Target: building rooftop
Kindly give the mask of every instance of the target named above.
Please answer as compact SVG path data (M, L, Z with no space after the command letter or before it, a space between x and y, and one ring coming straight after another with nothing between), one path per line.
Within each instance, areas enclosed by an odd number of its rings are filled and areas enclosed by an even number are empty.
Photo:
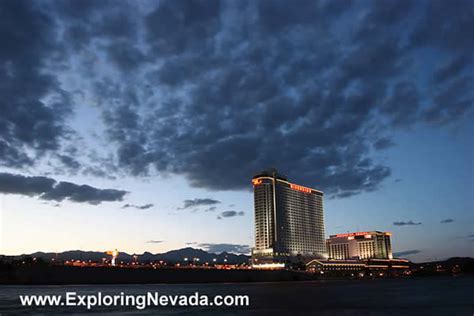
M277 169L273 168L269 168L271 169L264 170L256 174L253 178L266 177L272 177L275 175L276 178L279 179L286 181L288 181L288 178L284 175L280 173L278 173Z
M376 234L382 234L389 235L390 237L391 233L390 232L374 231L364 231L362 232L353 232L338 234L328 236L331 238L337 238L355 236L360 236Z

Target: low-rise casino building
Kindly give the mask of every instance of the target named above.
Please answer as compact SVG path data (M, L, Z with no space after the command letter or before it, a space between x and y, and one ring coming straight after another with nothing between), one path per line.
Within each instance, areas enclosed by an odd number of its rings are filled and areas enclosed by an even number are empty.
M405 275L410 273L410 262L405 259L367 259L363 260L359 259L355 260L327 260L313 259L306 264L306 270L313 273L324 274L328 276L355 276L359 277L364 276L388 276Z
M393 257L390 237L391 233L376 231L367 231L363 232L356 232L333 235L326 241L329 258L328 260L313 259L306 264L307 271L324 274L331 276L372 276L399 275L409 273L410 264L408 260L402 259L394 259Z
M390 236L391 238L391 233L387 232L373 231L367 231L365 232L357 232L333 235L326 241L329 257L329 259L343 260L358 259L362 260L369 259L393 259L391 243Z

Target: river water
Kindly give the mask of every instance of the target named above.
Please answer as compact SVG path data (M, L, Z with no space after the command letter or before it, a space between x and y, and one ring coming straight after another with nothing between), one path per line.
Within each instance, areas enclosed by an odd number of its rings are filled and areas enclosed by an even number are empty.
M474 315L474 277L435 277L433 278L388 279L341 281L278 282L268 283L235 283L207 284L103 285L37 286L0 286L0 315L14 313L55 314L59 313L76 314L86 313L111 314L156 314L177 315L182 314L205 315L362 315L449 315ZM140 310L134 307L97 307L87 310L84 306L70 307L63 306L43 307L21 306L18 295L43 295L48 294L65 296L65 292L75 292L81 295L101 293L108 295L123 293L127 295L145 294L147 292L157 292L161 295L190 295L197 292L201 295L248 295L250 304L246 307L186 306L188 307L153 306Z

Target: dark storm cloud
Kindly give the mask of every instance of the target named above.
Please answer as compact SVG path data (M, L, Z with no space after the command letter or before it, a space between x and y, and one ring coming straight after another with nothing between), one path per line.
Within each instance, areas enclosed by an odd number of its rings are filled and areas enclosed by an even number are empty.
M128 40L131 45L137 37L137 22L133 18L134 14L130 14L130 8L128 3L124 1L117 6L117 2L105 0L101 1L79 0L69 0L67 1L49 1L45 6L59 22L63 29L61 40L65 40L69 44L64 48L70 51L87 49L94 39L100 38L101 39ZM103 48L109 48L105 45Z
M196 245L199 247L211 253L220 253L224 252L240 254L246 254L250 253L250 247L249 245L239 244L217 243L219 244L211 243L203 243Z
M155 205L153 204L149 203L151 204L138 205L130 204L126 204L122 206L122 209L133 208L143 210L151 208Z
M447 219L441 220L440 223L450 223L454 222L454 219L449 218Z
M68 168L72 170L77 170L79 169L81 165L77 160L70 156L66 155L58 155L59 161L63 164Z
M197 198L189 200L184 200L183 202L183 206L177 209L183 209L196 208L202 206L207 206L219 204L221 203L220 201L208 198Z
M346 197L376 190L391 173L391 169L372 157L373 150L382 150L394 145L391 139L397 130L424 123L438 127L453 124L471 114L474 100L472 85L473 54L468 54L474 47L471 33L474 16L471 1L457 0L455 5L445 1L369 1L362 3L347 1L302 1L289 5L287 1L161 1L145 7L121 1L72 1L46 2L3 1L0 5L0 30L17 30L13 32L0 31L1 47L0 108L4 114L0 119L0 164L17 167L34 164L35 157L54 150L61 165L85 174L110 177L120 172L141 176L157 173L184 175L192 186L215 190L233 190L249 188L249 178L257 172L270 166L275 167L295 181L323 190L330 197ZM106 172L76 156L63 152L62 144L75 140L66 123L74 105L68 91L53 74L74 73L89 99L96 99L113 155L107 162Z
M100 189L85 185L79 185L69 182L57 181L51 178L39 176L25 176L17 174L4 173L0 173L0 193L7 194L14 194L39 197L41 199L59 201L68 200L74 202L85 202L91 204L98 204L109 201L122 201L126 191L111 189Z
M218 31L218 22L220 11L220 1L216 0L195 0L187 2L179 1L165 1L155 10L148 15L145 20L147 31L147 39L153 48L157 50L158 54L179 54L188 51L199 50L205 48L207 44L212 44L211 37L215 35Z
M68 182L58 182L52 189L40 195L40 199L59 201L66 199L75 202L86 202L92 204L99 204L106 201L121 201L126 193L126 191L111 189L99 189L86 185L79 185Z
M419 250L406 250L408 251L403 251L395 253L394 254L395 257L401 257L406 256L413 255L421 253L421 251Z
M104 171L107 169L102 166L101 168L91 167L87 167L81 172L85 175L91 175L98 178L104 178L112 180L116 180L117 178L109 173L110 172Z
M421 18L415 28L411 35L411 45L416 46L420 45L436 47L445 50L460 52L472 51L474 48L474 39L471 31L474 27L472 1L468 0L457 0L452 3L440 0L425 1Z
M375 149L380 150L382 150L390 147L394 145L393 141L389 138L381 138L377 140L376 140L373 145Z
M419 222L414 222L411 220L407 221L399 221L393 222L393 225L398 226L407 226L416 225L420 225L423 223Z
M433 106L426 110L424 118L429 122L437 124L444 124L449 123L465 116L474 103L474 92L472 92L465 93L466 90L471 88L474 84L474 76L465 75L452 80L449 84L445 84L435 96L433 100L434 102Z
M37 7L36 2L28 1L11 1L7 0L0 3L0 113L0 165L18 168L27 165L32 165L37 157L41 157L45 152L58 150L62 139L66 138L68 129L64 121L71 111L68 94L60 88L57 78L45 71L47 61L52 58L58 58L61 51L58 44L55 40L55 21Z
M407 11L414 10L412 3L372 3L362 25L355 25L355 36L346 38L346 47L337 46L334 38L320 34L330 33L335 19L353 9L345 4L329 10L327 2L305 2L304 6L289 6L284 2L252 2L234 5L229 2L214 3L192 2L189 6L182 2L165 1L147 17L145 25L146 36L155 50L155 56L163 61L162 65L148 74L147 79L165 89L181 89L182 94L166 98L149 119L140 116L131 118L152 128L145 136L134 128L129 129L138 136L124 139L119 135L111 135L118 145L119 162L135 174L152 166L159 171L185 175L193 186L214 189L237 189L248 187L248 180L256 171L273 165L283 172L289 172L293 180L316 186L333 196L344 197L377 189L382 181L390 175L390 169L370 159L370 148L383 149L392 145L387 127L406 127L424 119L444 124L457 119L471 107L463 95L454 111L433 104L423 109L418 84L405 76L412 65L410 55L416 48L405 48L398 28L402 28ZM129 128L129 114L125 124L122 119L108 120L110 129ZM467 88L462 85L460 94L465 95Z
M382 106L381 110L388 116L390 123L396 126L404 126L411 125L417 118L420 110L419 97L417 89L413 83L403 82L399 82L393 87L393 91Z
M48 192L52 189L56 182L55 180L47 177L43 177L39 176L35 177L21 176L23 175L4 173L0 173L0 192L6 194L18 194L30 196L36 196Z
M106 9L108 4L111 2L107 0L98 1L92 0L70 0L68 1L58 1L54 3L57 11L66 18L71 19L76 19L80 20L84 18L84 17L88 17L96 12L101 9Z
M127 73L127 72L134 71L146 61L146 57L142 51L138 48L130 45L125 41L110 44L107 48L109 58L118 68Z
M454 57L445 64L441 66L436 70L434 74L434 78L433 78L436 83L442 83L447 80L458 75L458 74L462 72L466 64L470 59L463 54L462 55Z

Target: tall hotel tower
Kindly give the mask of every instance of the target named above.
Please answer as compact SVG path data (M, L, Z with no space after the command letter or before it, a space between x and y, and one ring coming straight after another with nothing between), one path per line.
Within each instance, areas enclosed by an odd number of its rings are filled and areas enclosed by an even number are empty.
M327 258L324 225L323 202L323 192L288 182L286 177L272 169L260 173L252 178L254 191L255 227L255 247L252 252L253 264L276 263L287 263L299 260L304 261L316 258Z

